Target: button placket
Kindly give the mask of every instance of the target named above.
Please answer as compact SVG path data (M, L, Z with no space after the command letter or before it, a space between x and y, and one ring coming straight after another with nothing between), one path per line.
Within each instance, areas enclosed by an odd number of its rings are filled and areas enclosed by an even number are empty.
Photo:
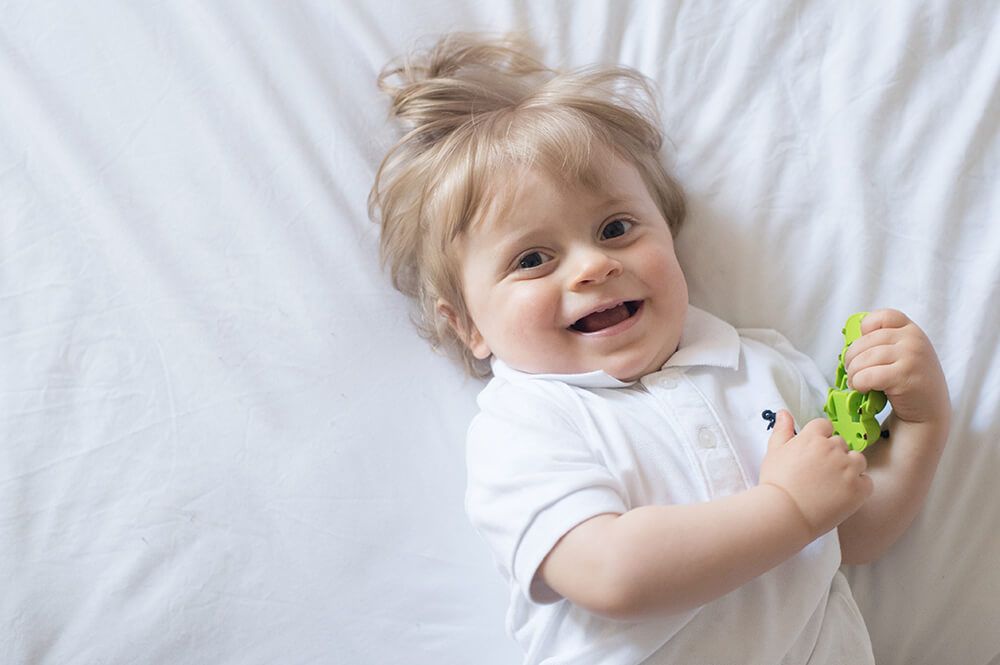
M721 424L717 422L714 412L697 389L680 370L667 371L656 376L646 386L655 393L663 405L672 412L684 433L684 440L697 463L696 469L700 471L711 498L730 494L746 489L747 482L732 447L728 442Z

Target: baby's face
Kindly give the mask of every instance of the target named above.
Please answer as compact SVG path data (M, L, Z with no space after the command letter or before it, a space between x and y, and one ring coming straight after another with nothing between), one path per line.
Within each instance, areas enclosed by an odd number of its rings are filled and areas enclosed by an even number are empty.
M620 380L631 381L660 368L677 348L687 308L688 290L675 254L671 231L636 169L629 163L608 152L601 167L605 186L595 189L572 187L540 170L529 170L519 182L514 201L502 214L490 213L461 236L459 249L464 292L473 327L462 336L477 358L487 358L492 354L514 368L529 373L581 373L600 369Z

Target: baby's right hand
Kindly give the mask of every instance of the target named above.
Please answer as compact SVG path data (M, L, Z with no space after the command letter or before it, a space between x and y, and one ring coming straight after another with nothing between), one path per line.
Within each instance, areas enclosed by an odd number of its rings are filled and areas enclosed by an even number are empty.
M821 418L811 421L796 436L792 416L786 411L780 411L761 466L760 483L774 485L784 490L796 504L812 531L811 535L813 539L836 527L860 508L872 492L872 480L866 475L867 461L862 453L850 450L842 437L833 434L833 427L829 420Z

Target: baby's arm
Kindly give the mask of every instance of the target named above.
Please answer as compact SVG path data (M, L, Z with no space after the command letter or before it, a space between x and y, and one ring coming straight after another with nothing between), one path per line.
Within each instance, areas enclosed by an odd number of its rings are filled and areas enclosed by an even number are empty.
M832 425L824 419L810 421L797 436L789 413L780 413L762 465L760 485L744 492L713 501L696 504L640 507L623 514L606 514L589 519L568 532L551 551L538 572L551 588L571 601L595 613L619 618L634 617L657 612L677 612L697 607L723 595L775 567L851 515L871 493L871 481L865 474L865 458L861 453L848 451L843 439L832 435Z
M874 491L870 500L839 528L844 563L863 563L875 559L896 541L916 515L929 488L948 435L951 407L945 378L934 349L923 331L899 311L879 310L868 315L861 322L862 336L853 343L844 357L849 387L858 391L884 390L894 411L886 423L891 437L868 448L869 474L874 482Z

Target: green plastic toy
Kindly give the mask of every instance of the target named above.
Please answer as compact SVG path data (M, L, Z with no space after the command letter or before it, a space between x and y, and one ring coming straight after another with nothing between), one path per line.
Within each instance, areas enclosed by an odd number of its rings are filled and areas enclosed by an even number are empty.
M847 377L844 360L848 348L861 334L859 325L868 312L861 312L849 317L843 329L844 339L844 346L838 358L838 365L836 375L836 386L829 389L824 410L834 426L834 432L845 439L851 449L861 451L879 439L882 433L880 425L875 417L885 407L887 400L885 393L879 390L863 393L847 388Z

